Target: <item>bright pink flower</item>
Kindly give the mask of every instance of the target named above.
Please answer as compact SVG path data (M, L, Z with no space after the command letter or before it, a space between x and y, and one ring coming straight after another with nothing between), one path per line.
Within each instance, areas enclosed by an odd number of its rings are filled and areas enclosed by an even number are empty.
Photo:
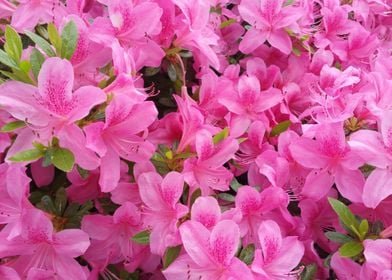
M220 99L220 103L226 107L229 111L243 118L246 118L253 121L259 119L263 116L263 112L271 108L276 105L281 101L283 97L280 90L272 87L262 92L260 88L260 83L258 79L254 76L247 76L243 75L239 80L238 85L238 93L234 96L230 96L224 97Z
M137 104L129 97L121 94L115 96L106 109L106 118L105 122L96 122L85 127L84 130L87 136L87 147L93 150L99 154L101 158L100 175L99 183L103 192L109 192L116 188L120 178L121 162L120 158L135 162L147 161L152 155L156 148L142 136L139 135L157 118L157 111L152 101Z
M268 217L274 217L275 220L279 220L283 225L284 221L284 215L281 215L285 210L289 202L287 194L282 189L275 187L266 188L260 194L256 189L249 186L242 186L238 191L235 200L235 205L237 209L239 209L242 215L242 219L239 224L241 232L241 236L244 236L243 243L245 245L258 242L257 237L257 231L262 221L268 219Z
M8 239L20 234L22 224L21 223L21 217L25 210L33 207L28 200L28 196L29 184L31 180L25 173L25 167L22 167L17 164L9 165L6 162L0 165L0 216L0 224L6 226L2 229L3 233L8 235Z
M131 240L132 236L143 230L142 226L141 213L137 207L131 203L126 203L117 209L113 216L105 215L88 215L83 218L81 228L88 233L91 239L91 245L84 256L89 263L95 267L104 267L108 264L113 264L124 261L128 265L136 267L142 263L144 257L148 255L145 249L146 247L135 243Z
M51 222L41 210L27 210L22 216L21 231L20 235L8 240L1 236L0 254L0 258L17 256L7 264L19 272L24 279L31 268L42 269L52 271L57 275L58 279L87 279L87 275L81 266L76 262L75 258L83 254L90 245L89 237L86 233L78 229L69 229L58 232L53 232L53 226Z
M368 239L363 242L364 246L364 254L366 261L366 267L376 272L377 277L372 279L389 279L392 275L392 241L388 239L382 239L374 240Z
M201 130L196 136L196 146L197 158L191 158L186 160L184 164L184 170L185 178L192 188L200 187L202 191L203 195L207 195L213 190L225 191L229 189L229 185L233 177L232 173L222 166L233 157L238 148L238 141L229 137L219 143L214 145L211 133L206 130Z
M138 179L139 190L142 201L146 205L144 213L145 215L145 223L152 229L150 237L150 245L152 253L162 255L167 247L179 245L180 241L177 228L179 219L186 215L188 208L184 205L178 202L183 192L184 182L183 176L177 172L170 172L163 178L158 174L154 172L149 172L140 175Z
M66 14L65 8L62 2L58 0L20 0L18 5L16 9L12 14L12 19L11 24L14 28L20 32L27 30L31 30L38 24L50 23L54 21L59 23Z
M238 226L232 221L226 220L220 222L210 231L200 223L195 221L189 221L183 224L180 228L181 237L185 250L187 254L182 255L163 272L167 279L195 279L254 279L248 267L234 256L239 246L240 234Z
M191 0L172 0L172 2L178 6L182 13L183 17L179 17L176 33L177 37L174 41L174 45L183 48L191 50L195 55L197 65L205 66L209 64L216 69L220 69L220 63L215 51L211 47L218 45L218 36L214 33L213 29L209 27L209 20L211 4L208 0L199 0L195 1Z
M281 279L285 278L289 279L291 275L294 279L298 272L292 271L300 262L304 253L304 246L295 236L282 237L282 235L278 224L271 220L268 220L261 223L258 231L258 235L261 248L255 251L255 257L252 266L252 271L256 273L255 279L267 280L268 279Z
M103 91L98 88L91 86L85 86L73 91L74 73L71 63L69 61L58 58L49 58L43 63L38 79L38 87L23 83L14 81L7 82L1 85L0 102L4 109L16 118L25 121L29 124L29 128L25 128L18 133L18 137L8 153L8 158L16 153L27 149L31 149L33 141L38 141L46 144L55 136L59 138L61 147L70 149L74 154L76 163L86 169L93 169L98 166L99 161L95 154L85 148L85 138L82 131L74 122L86 117L94 106L103 102L107 99Z
M345 139L343 127L341 123L324 123L315 127L315 140L304 136L294 142L290 147L291 154L296 161L305 167L313 169L307 177L302 191L302 195L311 198L319 199L325 196L335 181L338 189L343 196L355 202L362 201L361 197L363 186L365 181L363 175L358 169L364 162L357 153L351 150Z
M156 3L152 2L124 1L120 0L106 1L101 0L108 8L109 18L97 17L92 25L91 34L91 39L104 45L111 44L117 39L126 46L130 46L136 53L144 57L148 57L149 55L157 56L161 59L165 56L164 52L156 42L150 38L155 35L159 34L161 30L161 25L160 18L162 14L162 9Z
M292 49L292 43L289 35L284 29L296 24L296 22L301 16L301 11L292 7L282 7L284 2L283 0L243 0L238 7L240 14L244 20L252 26L247 32L240 43L239 49L245 53L250 53L252 52L267 40L272 46L278 49L285 54L289 54Z
M391 122L392 110L384 111L381 116L381 133L369 130L361 130L352 135L350 142L350 146L359 153L360 156L365 160L367 164L377 167L368 177L363 190L362 199L365 206L372 208L376 208L380 202L392 194L391 188L389 187L392 182L392 171L389 170L392 165L392 120Z

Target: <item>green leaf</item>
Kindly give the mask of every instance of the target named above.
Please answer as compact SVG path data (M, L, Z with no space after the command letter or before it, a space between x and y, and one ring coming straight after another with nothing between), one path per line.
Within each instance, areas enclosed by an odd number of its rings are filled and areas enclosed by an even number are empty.
M192 206L197 198L201 196L201 189L199 188L195 190L192 194L190 200L190 206Z
M221 23L219 27L221 28L219 29L222 29L236 22L236 19L230 19L222 22Z
M75 50L77 45L78 35L78 30L76 25L73 21L69 21L63 29L62 31L61 38L62 43L61 52L61 57L69 60L72 56Z
M34 84L34 83L28 75L24 72L20 70L19 69L18 71L19 67L13 69L13 72L4 71L0 70L0 73L11 79L18 81L19 81L30 84Z
M17 64L15 62L7 53L2 50L0 50L0 62L9 67L12 68L18 69L19 68Z
M229 128L227 127L225 127L222 131L217 134L213 136L213 142L214 144L218 144L219 143L225 139L229 136Z
M89 177L90 173L89 171L82 168L78 165L77 166L77 170L79 174L83 179L87 179Z
M361 237L361 238L359 239L364 240L368 232L369 228L369 224L367 220L365 219L363 219L360 223L358 229L359 232Z
M290 127L291 123L291 121L290 120L286 120L279 123L274 127L272 129L270 133L270 136L273 137L277 136L285 131Z
M170 266L179 255L181 251L182 245L179 245L179 246L167 248L163 257L163 269L165 269Z
M69 172L73 169L75 159L73 154L70 150L63 148L55 148L53 152L52 160L52 164L57 168L65 172Z
M358 227L358 222L354 215L346 205L338 200L333 198L328 198L330 204L334 210L337 214L339 218L346 227L350 229L354 229L354 232Z
M56 192L54 205L56 209L57 214L61 216L62 216L63 213L65 209L67 202L67 195L65 189L65 188L61 187L63 188L59 188Z
M301 274L301 280L310 280L315 279L315 278L317 271L317 265L315 264L309 264L311 265L307 265Z
M145 231L140 232L136 234L131 238L132 240L133 241L139 244L149 244L150 240L150 232L149 230L145 230Z
M51 165L52 163L53 156L54 152L54 149L50 147L51 148L46 149L45 152L44 156L43 157L42 165L43 167L47 167Z
M25 34L37 45L50 57L52 57L56 56L56 54L53 49L52 47L46 40L34 33L29 31L25 31Z
M44 63L45 59L45 58L40 51L35 48L34 48L31 53L30 58L31 69L36 80L38 79L38 76L43 63Z
M236 178L233 178L232 182L230 184L231 189L232 189L236 192L238 192L238 189L243 186L238 182Z
M170 63L167 70L167 73L171 81L174 82L177 80L177 72L175 66L171 63Z
M16 129L21 128L26 126L26 123L23 121L14 121L9 123L8 123L3 126L0 130L1 132L5 132L6 133L14 131Z
M329 231L325 233L325 234L328 239L332 241L340 244L344 244L348 242L355 241L350 236L339 233L337 232Z
M249 265L253 262L255 249L255 245L254 244L250 244L241 250L240 256L239 254L239 259L245 263L245 264Z
M61 54L62 44L62 40L58 32L56 27L53 23L49 23L47 28L48 34L49 39L51 43L55 48L58 55Z
M29 72L31 68L30 62L25 60L21 60L19 66L20 68L24 73L29 74Z
M219 196L218 197L223 200L226 201L230 202L234 202L235 201L235 197L233 195L226 193L221 193L217 195Z
M9 159L12 161L17 162L34 161L42 157L43 156L43 152L39 150L35 149L29 149L31 150L26 150L18 153L14 155L14 156Z
M9 56L18 64L19 64L23 48L23 47L20 35L10 26L8 24L5 29L5 37L6 41L4 45L4 49Z
M339 252L342 257L352 257L356 256L362 252L364 248L362 244L362 243L354 241L352 242L350 242L346 243L339 248Z

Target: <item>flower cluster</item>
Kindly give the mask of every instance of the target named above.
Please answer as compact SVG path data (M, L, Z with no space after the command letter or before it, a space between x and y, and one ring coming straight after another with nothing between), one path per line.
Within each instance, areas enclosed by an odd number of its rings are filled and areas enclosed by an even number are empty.
M89 280L100 279L201 279L206 280L333 279L386 280L392 277L392 0L17 0L0 0L0 160L0 280L29 279Z

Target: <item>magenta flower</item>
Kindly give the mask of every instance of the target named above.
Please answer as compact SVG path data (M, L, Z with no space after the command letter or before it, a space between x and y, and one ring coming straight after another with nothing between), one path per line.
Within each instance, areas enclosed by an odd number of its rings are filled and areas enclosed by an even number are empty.
M60 279L87 279L87 275L82 267L76 262L75 258L85 253L90 244L89 238L87 234L81 230L77 229L68 229L57 232L53 232L53 227L51 222L41 210L28 210L22 215L21 234L11 239L6 239L3 234L0 237L1 241L0 250L0 258L17 256L7 264L14 268L24 279L31 269L39 269L51 271Z
M278 49L285 54L289 54L292 49L292 43L289 35L285 29L295 24L297 20L301 17L301 11L290 6L282 8L284 1L282 0L243 0L238 7L240 14L244 20L252 26L244 36L239 46L240 50L245 53L250 53L263 44L266 40L274 47Z
M255 258L252 264L252 271L256 273L255 279L265 280L268 279L290 279L290 277L295 278L298 272L292 271L299 263L304 253L304 246L295 236L282 237L278 224L270 220L262 222L258 230L258 235L261 248L255 251Z
M185 178L192 188L199 186L201 188L203 195L207 195L213 190L218 190L223 191L228 190L230 182L233 176L232 173L222 165L235 156L234 155L238 148L238 141L229 137L216 145L213 144L212 134L205 130L201 130L196 136L196 146L197 158L191 158L186 160L184 164L184 170Z
M147 129L150 124L156 119L157 111L154 104L150 101L137 104L129 97L121 94L115 96L106 109L106 118L105 122L96 122L85 127L84 130L87 136L87 147L93 150L99 154L101 158L100 173L99 183L103 192L110 192L116 188L120 178L121 162L120 158L135 162L145 161L149 159L155 150L154 145L144 139L140 134Z
M352 151L345 139L343 128L341 123L326 123L318 125L315 129L315 140L304 136L293 143L290 147L291 154L296 161L305 167L313 169L309 174L306 179L302 192L304 196L317 199L324 197L335 182L338 189L343 196L353 201L357 202L362 201L362 190L365 182L363 174L358 169L364 162L357 152Z
M44 63L38 77L38 88L24 83L13 81L5 83L0 86L0 103L6 111L7 111L17 119L25 121L29 124L29 127L24 129L19 133L17 138L12 147L7 154L8 158L18 152L32 148L32 141L38 141L46 145L55 136L59 138L61 147L70 149L74 154L76 163L86 169L95 169L99 164L99 159L89 150L85 146L85 137L82 131L75 123L77 121L87 116L92 108L96 105L102 103L106 100L106 96L103 91L96 87L90 86L85 86L73 91L74 77L74 72L70 62L59 58L49 58Z
M167 279L195 279L254 279L248 267L242 262L234 256L238 248L240 237L240 232L238 227L233 221L225 220L220 222L210 231L197 221L189 221L183 224L180 228L181 237L185 250L187 254L182 255L163 272Z
M178 220L187 214L188 208L184 205L178 202L183 192L184 182L183 176L177 172L170 172L163 178L158 174L154 172L148 172L140 175L138 179L139 190L142 201L146 205L144 213L145 215L145 222L151 230L150 241L151 252L155 254L163 255L166 248L170 246L175 246L181 243L178 234Z
M118 208L112 216L106 215L88 215L83 218L81 227L91 238L91 245L86 252L84 256L89 263L95 267L105 267L109 264L113 264L124 261L129 266L138 266L146 255L145 246L134 243L131 239L134 235L142 230L142 225L141 214L138 208L133 203L126 203Z

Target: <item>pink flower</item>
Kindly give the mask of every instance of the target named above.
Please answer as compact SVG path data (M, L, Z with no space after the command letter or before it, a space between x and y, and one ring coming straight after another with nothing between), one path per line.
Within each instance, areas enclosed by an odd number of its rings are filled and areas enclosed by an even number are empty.
M355 202L362 201L361 196L365 180L363 174L358 169L364 162L357 152L351 150L345 139L343 128L341 123L324 123L315 127L315 140L308 137L302 137L293 143L290 147L291 154L296 161L305 167L313 169L307 177L301 194L310 198L319 199L325 196L335 181L338 189L343 196Z
M392 277L392 241L388 239L382 239L374 240L368 239L363 242L364 248L364 254L366 261L366 267L375 272L376 272L377 277L373 279L387 279Z
M240 44L239 49L243 52L248 54L252 52L267 40L272 46L278 49L285 54L289 54L292 49L292 43L289 34L283 29L294 25L301 16L301 11L290 6L282 8L284 1L282 0L243 0L238 7L240 14L244 20L252 26L244 36Z
M163 272L167 279L186 279L187 277L191 279L254 279L248 267L242 262L234 256L239 246L240 234L238 226L232 220L225 220L220 222L210 231L197 221L189 221L183 224L180 228L181 237L185 250L187 254L182 255Z
M74 73L71 63L69 61L58 58L48 58L43 64L38 77L38 87L16 81L12 81L5 83L0 86L0 102L4 109L17 119L26 121L30 126L20 131L16 140L7 154L8 158L18 152L32 148L32 141L38 141L46 145L55 136L59 138L61 147L70 149L74 154L76 163L86 169L94 169L99 165L99 161L95 154L85 148L85 137L82 131L74 122L86 117L94 106L103 102L107 99L103 91L98 88L91 86L85 86L73 91Z
M241 231L241 236L244 236L243 243L245 245L252 243L258 243L257 236L258 229L263 220L268 219L269 215L276 220L280 220L280 222L285 223L282 213L286 211L285 209L289 202L287 194L281 189L276 187L271 187L264 189L260 194L256 189L249 186L242 186L238 191L235 200L235 205L237 209L239 209L242 215L242 219L239 224Z
M66 14L65 8L62 2L58 0L21 0L15 11L12 14L12 19L11 24L14 28L20 32L27 30L32 30L37 24L41 24L48 23L54 21L59 23Z
M207 195L213 190L217 190L224 191L228 190L233 174L222 165L235 156L234 155L238 148L238 141L229 137L222 141L216 145L214 145L211 133L206 130L201 130L196 136L196 145L197 159L195 158L187 159L184 164L184 170L185 178L192 188L200 185L203 195Z
M234 96L230 96L224 97L220 99L220 103L226 107L229 111L243 118L254 121L259 119L263 116L263 112L271 108L276 105L281 101L283 97L280 90L272 87L262 92L260 88L260 83L258 79L254 76L244 76L239 79L238 84L238 93Z
M90 244L88 235L84 232L78 229L69 229L58 232L53 232L53 227L51 222L41 210L28 210L22 215L21 234L11 239L6 239L3 234L0 238L1 239L0 252L0 258L17 256L7 264L19 272L24 279L31 268L53 271L59 279L87 279L87 275L81 266L76 262L75 258L81 255L86 251Z
M183 176L177 172L170 172L163 178L158 174L154 172L148 172L140 175L138 179L139 190L142 201L146 205L144 213L145 215L145 222L151 229L150 242L151 252L155 254L163 255L166 248L170 246L175 246L181 243L178 234L178 220L187 214L188 208L184 205L178 202L183 192L184 182Z
M294 279L298 272L292 271L299 263L304 253L304 246L295 236L282 237L278 224L271 220L266 221L262 222L258 230L258 235L261 247L262 248L255 251L255 257L252 266L252 271L256 273L255 279L281 279L285 278L289 279L291 275Z
M104 267L109 264L113 264L125 261L125 264L131 267L140 265L145 257L149 255L144 246L135 243L131 240L132 236L141 231L142 231L142 225L141 214L138 208L133 204L128 202L119 207L112 216L106 215L88 215L83 218L81 228L88 233L91 239L91 245L84 256L89 263L95 267Z
M99 183L103 192L110 192L116 188L120 178L121 162L120 158L135 162L147 161L152 155L155 150L154 145L147 141L140 134L147 129L150 124L157 118L157 111L154 105L151 101L136 104L130 97L120 94L115 96L106 109L106 118L105 122L96 122L89 125L84 128L87 138L87 147L93 150L99 154L101 158L100 173Z

